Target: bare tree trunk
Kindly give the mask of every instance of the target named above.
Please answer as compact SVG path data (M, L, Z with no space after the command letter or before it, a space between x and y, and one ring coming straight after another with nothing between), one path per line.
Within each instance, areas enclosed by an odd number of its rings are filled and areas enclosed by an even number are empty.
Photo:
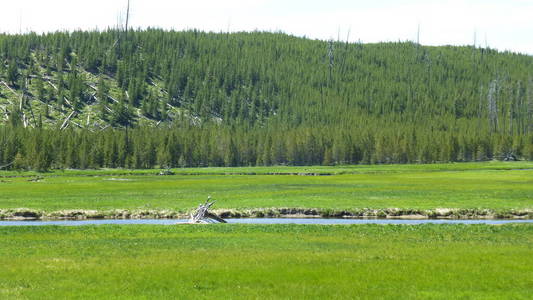
M520 95L520 82L517 82L518 86L516 94L516 100L513 99L513 97L509 97L509 135L513 135L514 129L513 131L514 127L513 125L514 119L515 107L514 107L518 102Z
M332 75L334 64L334 50L333 41L330 40L328 44L328 48L329 66L329 84L331 88L333 78L332 80L333 73Z
M498 119L497 102L498 80L496 79L491 82L489 86L489 90L487 96L488 105L489 121L489 125L491 132L496 132L498 127Z
M526 133L533 132L533 78L529 78L529 83L527 89L527 115L526 120L527 118L526 129Z
M125 39L126 39L128 31L129 20L130 10L130 0L128 0L127 3L126 19L125 26Z
M481 121L482 117L483 103L483 86L481 86L480 89L480 99L478 109L478 132L481 132Z

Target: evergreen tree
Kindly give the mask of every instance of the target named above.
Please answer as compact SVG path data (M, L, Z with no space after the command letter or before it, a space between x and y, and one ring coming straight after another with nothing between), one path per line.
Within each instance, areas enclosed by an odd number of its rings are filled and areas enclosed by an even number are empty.
M7 80L10 84L10 85L14 86L17 82L20 76L16 61L12 60L11 60L8 65L7 72Z

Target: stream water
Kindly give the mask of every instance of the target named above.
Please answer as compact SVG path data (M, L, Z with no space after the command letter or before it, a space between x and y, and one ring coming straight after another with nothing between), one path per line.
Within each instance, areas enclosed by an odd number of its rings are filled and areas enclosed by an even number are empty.
M485 220L487 219L472 220L416 219L418 220L400 219L340 219L318 218L244 218L240 219L225 219L229 224L305 224L328 225L372 224L402 224L407 225L430 224L487 224L494 225L514 223L533 223L533 220L529 219ZM38 221L0 221L0 226L34 226L53 225L72 226L113 224L120 225L172 225L180 223L185 223L189 220L169 219L100 219L96 220L72 220L50 221L36 220Z

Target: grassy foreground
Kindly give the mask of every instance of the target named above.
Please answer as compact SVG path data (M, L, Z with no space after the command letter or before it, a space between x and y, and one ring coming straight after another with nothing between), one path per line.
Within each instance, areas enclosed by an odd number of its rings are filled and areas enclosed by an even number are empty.
M181 299L215 298L220 299L301 299L408 298L431 299L529 299L533 291L533 225L507 225L503 226L465 225L384 226L378 225L338 226L281 225L263 226L242 225L185 226L170 226L4 227L0 228L0 299L110 298Z
M175 176L157 176L158 170L137 170L59 171L38 175L44 177L37 182L31 180L35 173L27 172L0 172L0 209L26 208L47 211L82 209L92 210L133 209L175 210L186 211L196 206L209 195L218 201L216 207L230 209L291 207L298 208L344 209L373 208L429 209L442 208L533 209L533 162L487 162L476 163L421 165L397 165L318 167L277 167L235 168L177 169ZM280 175L300 173L325 174L330 176L312 176Z

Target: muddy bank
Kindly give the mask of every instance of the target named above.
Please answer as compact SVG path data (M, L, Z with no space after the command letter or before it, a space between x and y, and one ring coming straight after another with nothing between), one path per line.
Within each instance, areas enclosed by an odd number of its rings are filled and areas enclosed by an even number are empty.
M212 211L222 218L321 218L371 218L420 219L533 219L533 209L516 210L512 209L506 210L478 209L456 209L442 208L425 210L415 209L399 209L395 208L383 209L368 209L368 208L345 210L302 208L262 208L258 209L219 209ZM76 219L183 219L189 217L189 212L184 210L127 210L123 209L111 210L65 210L49 212L29 209L0 209L0 220L53 220Z
M533 219L533 210L526 209L524 210L502 210L480 209L442 209L444 208L426 210L414 209L399 209L395 208L381 209L370 209L366 208L347 210L321 209L289 208L272 208L268 209L232 210L214 210L218 215L224 218L244 218L249 217L258 218L269 217L267 218L277 217L309 217L332 218L392 218L415 219L435 219L439 218L454 219L481 219L485 218L492 219L518 218Z
M27 209L0 209L0 220L53 220L76 219L175 219L189 217L186 212L170 210L127 210L123 209L111 210L65 210L48 212L39 210Z

